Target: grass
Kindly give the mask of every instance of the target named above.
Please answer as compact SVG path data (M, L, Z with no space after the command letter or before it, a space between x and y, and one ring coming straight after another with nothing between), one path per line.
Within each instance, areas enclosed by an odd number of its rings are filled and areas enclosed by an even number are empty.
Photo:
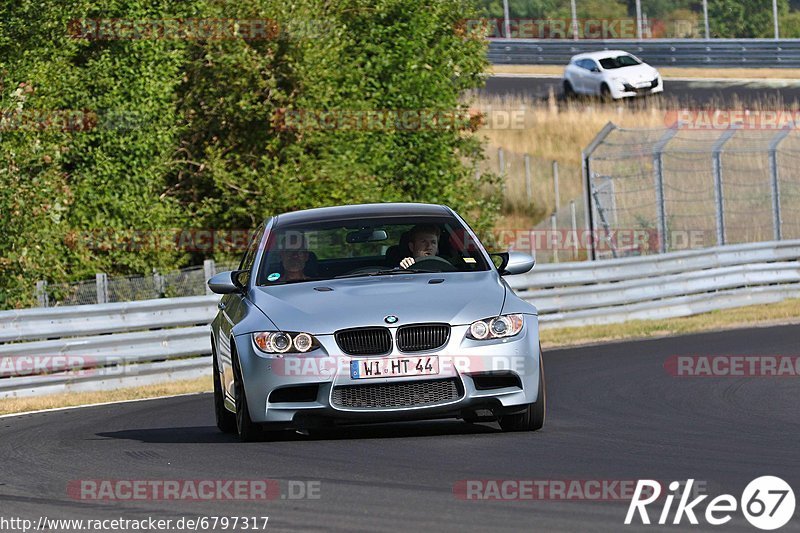
M661 128L665 126L665 111L650 101L643 101L610 105L589 101L577 101L566 104L557 101L554 94L548 103L514 95L497 97L477 96L471 105L491 115L493 111L499 111L493 116L500 116L509 110L516 111L522 118L513 128L487 127L478 132L485 144L486 159L483 167L484 171L499 172L500 157L498 151L502 147L505 166L505 195L506 201L498 228L531 228L555 210L556 204L552 173L552 161L558 161L560 206L568 205L570 199L580 198L582 194L581 152L610 120L622 128ZM531 197L527 195L524 159L526 153L531 157Z
M636 339L653 338L719 330L793 323L800 323L800 299L789 299L779 303L749 306L725 310L721 310L687 317L652 321L642 320L630 321L625 323L568 328L545 328L541 330L542 349Z
M768 79L800 79L800 69L754 68L749 69L741 68L693 68L661 67L657 68L664 78L714 78L737 79L755 79L759 80ZM561 76L564 71L564 65L492 65L488 72L492 74L524 74Z
M634 339L653 338L709 331L800 322L800 299L791 299L779 303L744 307L667 320L635 321L619 324L602 325L577 328L545 328L540 331L543 350L572 346ZM83 392L34 397L5 399L0 406L0 414L18 413L63 407L148 398L191 393L208 392L212 391L212 382L210 376L201 378L140 387L119 389L105 392Z
M553 94L547 99L535 99L524 95L474 96L471 105L489 116L478 134L484 142L486 158L482 170L500 174L501 148L505 181L505 199L497 230L535 228L559 208L558 227L569 227L568 201L577 200L578 227L583 227L583 186L581 153L609 121L623 129L635 129L635 132L610 138L610 153L593 163L593 171L601 175L632 179L615 179L616 209L621 218L615 221L616 227L641 227L645 218L653 219L652 160L650 149L674 121L679 103L672 97L630 100L608 103L586 98L563 102ZM724 157L725 179L731 186L728 201L733 202L732 212L753 214L745 217L734 214L729 222L731 242L751 242L771 239L770 203L768 145L775 132L770 130L749 130L738 133L726 143ZM665 181L668 206L679 206L681 210L672 212L676 229L684 229L680 224L692 223L691 228L713 240L715 225L713 214L713 180L710 161L711 148L720 135L720 131L682 130L669 143L669 152L681 152L664 155ZM752 110L783 109L795 112L797 107L766 99L748 107ZM559 170L559 206L555 198L552 161L557 161ZM743 107L735 101L725 104L710 102L710 108L735 109ZM526 182L525 153L530 157L531 181L530 196ZM508 128L509 121L497 120L513 113L519 118ZM795 142L792 135L783 145Z
M91 404L148 398L211 391L213 386L211 376L187 380L183 380L143 386L124 388L108 391L102 391L63 393L51 395L4 399L0 405L0 414L6 414Z

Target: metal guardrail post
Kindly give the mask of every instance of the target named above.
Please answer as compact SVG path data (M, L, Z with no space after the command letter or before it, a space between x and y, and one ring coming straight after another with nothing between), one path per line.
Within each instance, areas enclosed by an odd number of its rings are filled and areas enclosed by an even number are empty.
M203 267L204 271L204 279L207 281L216 274L216 269L215 260L208 259L204 261ZM206 294L213 294L207 283L205 283L205 290Z
M771 182L771 189L773 208L773 217L774 239L778 241L782 239L782 229L781 208L780 195L779 176L777 160L777 151L779 143L788 136L791 131L791 127L784 129L775 135L771 140L769 146L769 163Z
M108 303L108 281L107 274L103 273L96 273L96 298L98 304Z
M36 282L36 286L35 293L37 301L39 307L49 307L49 296L47 292L47 280L41 280Z
M734 134L736 130L728 128L714 144L712 150L712 168L714 179L715 200L716 208L717 244L722 245L726 244L724 206L724 198L722 182L721 153L724 145Z
M556 214L551 214L551 223L552 237L550 240L550 245L553 246L553 263L559 263L558 248L558 244L561 240L557 233L557 219Z
M669 142L677 133L677 127L669 130L661 137L654 147L653 160L657 214L657 218L659 245L659 253L666 253L668 248L667 243L668 237L666 219L666 205L664 191L663 168L663 162L662 158L664 149Z

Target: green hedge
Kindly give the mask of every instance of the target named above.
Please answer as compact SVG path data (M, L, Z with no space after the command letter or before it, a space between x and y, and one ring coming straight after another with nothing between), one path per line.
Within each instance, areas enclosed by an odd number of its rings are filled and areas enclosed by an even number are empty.
M422 110L430 116L448 117L463 111L462 91L479 87L486 64L484 41L461 32L459 22L475 13L468 0L300 0L293 2L246 0L238 2L159 0L56 0L49 2L19 0L0 5L0 111L0 279L0 308L31 305L35 280L59 282L90 278L97 270L113 274L142 274L194 264L215 254L182 251L168 245L127 247L128 236L191 228L234 229L251 228L268 215L309 207L376 201L446 202L469 217L481 231L490 228L498 206L495 176L474 177L482 152L472 124L456 119L454 126L386 128L379 120L366 129L347 125L346 120L383 110L398 113ZM90 20L190 20L219 19L270 20L268 38L186 39L182 38L82 39ZM338 129L311 119L338 116L345 121Z

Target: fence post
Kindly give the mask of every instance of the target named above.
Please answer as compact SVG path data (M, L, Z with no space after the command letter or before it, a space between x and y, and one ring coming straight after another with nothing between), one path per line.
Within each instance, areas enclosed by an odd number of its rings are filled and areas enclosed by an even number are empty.
M577 232L577 228L576 209L574 200L570 200L570 204L571 226L573 242L573 259L577 260L579 251L579 238Z
M556 214L551 214L551 223L552 235L549 244L553 246L553 262L558 264L559 260L558 253L558 248L560 240L557 234L557 218Z
M779 175L777 159L777 152L778 146L783 139L791 132L791 128L785 128L774 136L769 145L769 163L771 182L771 189L773 208L773 218L774 240L782 240L782 230L781 207L780 196Z
M525 154L524 157L525 174L526 186L526 192L529 208L532 202L532 183L530 162L530 158L529 154Z
M717 240L717 245L724 245L726 242L724 208L724 200L722 182L721 153L724 145L734 134L736 130L728 128L713 145L712 152L712 167L714 179L714 185L716 208Z
M36 282L36 286L35 293L39 307L49 307L49 296L47 292L47 280L41 280Z
M666 219L666 205L664 191L663 168L663 152L666 146L669 142L677 133L677 126L668 130L654 146L653 165L654 172L658 235L659 241L659 253L665 253L667 250L667 243L668 237Z
M96 273L96 298L98 304L108 303L108 283L107 274L103 273Z
M203 268L204 270L204 277L206 281L207 281L216 274L216 270L215 261L211 259L204 260ZM205 283L205 290L206 294L213 294L207 283Z
M504 152L502 148L498 148L498 166L499 172L501 179L501 190L504 196L503 200L505 203L506 181L506 172L505 159Z
M597 135L590 144L581 154L582 162L584 205L586 216L586 228L589 234L589 242L590 248L587 252L588 259L592 261L596 259L596 248L594 242L595 237L593 215L593 201L592 176L590 164L590 159L593 153L611 132L617 128L612 122L608 122L604 127Z
M555 159L552 163L552 169L554 185L555 205L555 212L557 213L559 209L560 201L559 186L559 182L558 163Z
M156 298L162 298L165 294L165 281L163 276L159 272L154 269L153 274L154 286L156 294Z

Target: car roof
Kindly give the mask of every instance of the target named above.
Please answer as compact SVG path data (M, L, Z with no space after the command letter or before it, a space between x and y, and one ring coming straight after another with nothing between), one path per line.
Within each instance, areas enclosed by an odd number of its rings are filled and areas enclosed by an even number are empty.
M449 216L450 212L448 208L442 205L418 203L374 203L370 204L360 204L317 208L291 212L281 214L276 217L275 226L300 223L332 221L339 219L385 217L426 217Z
M572 57L571 60L572 61L580 59L601 59L617 57L621 55L633 55L628 52L621 50L603 50L601 51L589 52L578 54Z

